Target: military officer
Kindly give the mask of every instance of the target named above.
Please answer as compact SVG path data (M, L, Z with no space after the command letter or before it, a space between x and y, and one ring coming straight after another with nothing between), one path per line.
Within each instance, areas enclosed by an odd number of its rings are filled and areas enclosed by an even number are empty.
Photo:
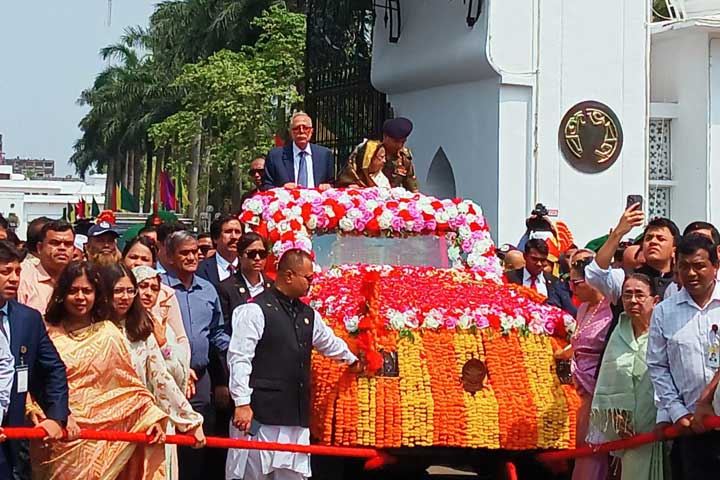
M383 138L382 142L385 148L386 156L386 161L383 171L385 175L389 180L392 187L403 187L412 192L418 192L418 185L412 161L412 152L404 145L413 128L412 122L408 118L399 117L387 120L383 125Z

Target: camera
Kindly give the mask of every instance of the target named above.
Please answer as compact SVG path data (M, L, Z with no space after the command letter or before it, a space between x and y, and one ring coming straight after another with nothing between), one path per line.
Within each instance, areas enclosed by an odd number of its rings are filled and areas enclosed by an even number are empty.
M538 203L532 211L531 214L532 216L541 217L547 216L549 212L548 211L547 207L545 207L542 203Z

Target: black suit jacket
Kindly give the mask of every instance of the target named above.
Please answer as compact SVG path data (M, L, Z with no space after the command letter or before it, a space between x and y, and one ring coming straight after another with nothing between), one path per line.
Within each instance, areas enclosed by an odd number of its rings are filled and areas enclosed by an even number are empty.
M232 314L237 306L247 303L250 298L250 293L249 288L240 272L233 276L229 277L220 283L219 287L217 288L224 319L224 327L228 335L232 335ZM209 368L211 376L217 385L228 385L229 379L229 370L227 366L226 354L213 349ZM266 289L271 288L274 282L263 275L264 287Z
M201 262L198 266L196 273L198 276L210 282L217 289L221 283L218 272L216 254L214 254Z
M571 294L568 285L549 273L543 273L545 280L548 293L546 304L560 308L575 317L577 313L577 309L573 303ZM506 272L506 277L509 283L523 285L524 268Z
M69 414L68 399L68 388L65 365L48 335L40 313L11 299L8 306L8 314L10 326L10 345L16 367L23 365L28 367L28 392L17 392L17 377L12 386L9 409L2 425L16 427L26 426L25 409L27 394L29 392L42 409L46 416L65 425ZM17 468L16 461L19 455L17 442L9 441L0 446L0 476L9 469Z
M293 143L291 141L283 147L276 147L269 152L266 158L263 180L263 190L267 190L272 188L281 187L287 183L295 183L295 179L293 155ZM335 162L332 152L327 148L310 143L312 156L314 184L316 187L322 183L333 184L335 173Z

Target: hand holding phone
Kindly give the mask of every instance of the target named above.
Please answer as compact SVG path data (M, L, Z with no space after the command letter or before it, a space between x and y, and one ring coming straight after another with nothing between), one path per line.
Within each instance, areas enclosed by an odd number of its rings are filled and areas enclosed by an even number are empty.
M626 205L626 210L636 204L640 204L637 210L642 210L643 208L643 199L642 195L629 195L627 196Z

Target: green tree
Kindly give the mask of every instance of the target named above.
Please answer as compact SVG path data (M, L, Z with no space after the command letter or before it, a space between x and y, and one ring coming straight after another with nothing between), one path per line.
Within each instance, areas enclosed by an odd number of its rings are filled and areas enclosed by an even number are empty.
M303 57L296 52L304 52L305 30L305 15L290 12L282 6L272 6L251 23L260 30L256 44L241 48L239 52L224 50L199 63L186 65L174 85L184 92L182 109L151 129L151 137L157 145L172 145L174 150L187 152L197 149L197 139L199 135L208 161L209 174L214 178L233 178L231 184L237 187L232 197L238 198L241 182L246 180L240 174L252 158L267 152L280 125L284 125L288 114L302 99L297 88L303 77ZM194 209L192 214L197 214L197 206L201 204L196 197L200 165L198 155L183 163L189 168L190 202Z

